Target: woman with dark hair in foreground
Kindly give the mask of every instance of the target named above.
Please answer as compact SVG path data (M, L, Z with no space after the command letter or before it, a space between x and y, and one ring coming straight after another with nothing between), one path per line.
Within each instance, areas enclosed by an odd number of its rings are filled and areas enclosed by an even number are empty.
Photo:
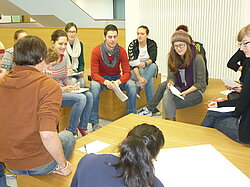
M79 163L71 184L71 187L89 186L100 187L113 186L118 187L122 186L133 187L161 187L164 185L156 177L154 173L153 159L155 159L160 150L164 144L164 137L162 132L155 126L144 123L134 127L128 134L119 147L119 157L115 156L112 154L89 154L85 156L81 159Z

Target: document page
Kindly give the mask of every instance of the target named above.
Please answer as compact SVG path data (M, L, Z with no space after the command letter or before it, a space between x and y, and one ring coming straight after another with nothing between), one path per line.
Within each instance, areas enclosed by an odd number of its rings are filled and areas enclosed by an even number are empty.
M118 82L114 82L113 84L115 88L114 92L119 99L123 102L127 100L128 99L127 95L122 92L118 84L116 83Z
M74 90L69 93L82 93L90 90L88 89L90 88L81 88L78 90Z
M67 76L71 77L69 76L74 76L79 75L84 73L82 72L74 72L70 75Z
M235 87L239 87L242 85L236 82L232 79L227 78L223 78L225 79L222 79L224 83L228 85L233 88Z
M233 112L235 109L235 107L221 107L217 108L209 108L207 109L211 111L224 112Z
M179 94L182 93L176 88L172 85L170 87L170 91L175 95L183 100L185 100L185 98Z
M129 62L130 66L135 67L133 66L137 66L141 63L140 62L139 58L135 60Z
M226 158L218 151L211 145L199 145L197 146L193 146L176 148L162 149L156 159L154 163L156 176L162 182L164 186L169 187L237 187L250 187L250 181L248 177L244 174Z
M86 152L87 154L92 153L97 153L110 146L111 144L106 143L101 141L96 140L96 141L90 143L83 146L77 149L83 152Z

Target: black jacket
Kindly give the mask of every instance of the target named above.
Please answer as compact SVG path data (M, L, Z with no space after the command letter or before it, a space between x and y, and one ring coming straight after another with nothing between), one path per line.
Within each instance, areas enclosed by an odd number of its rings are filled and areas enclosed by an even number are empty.
M244 143L249 143L250 141L250 95L249 97L250 89L250 70L248 70L245 76L244 81L241 92L240 97L234 100L229 100L218 103L218 107L227 106L234 106L236 105L235 111L232 114L232 116L240 117L241 116L239 127L239 140Z
M250 58L246 58L244 52L239 49L230 59L227 64L227 67L235 71L236 73L240 66L242 66L243 67L239 81L243 83L244 82L244 78L248 69L249 69L250 63Z
M138 39L133 40L129 45L128 48L128 53L129 61L136 60L138 58L139 52L139 44ZM155 41L150 39L147 39L147 50L151 60L152 60L153 63L155 63L157 58L157 45Z

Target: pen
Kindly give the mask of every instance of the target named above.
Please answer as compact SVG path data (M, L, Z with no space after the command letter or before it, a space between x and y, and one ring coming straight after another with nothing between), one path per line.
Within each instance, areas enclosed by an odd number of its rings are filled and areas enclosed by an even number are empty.
M86 154L89 154L87 152L87 148L85 144L84 145L84 146Z

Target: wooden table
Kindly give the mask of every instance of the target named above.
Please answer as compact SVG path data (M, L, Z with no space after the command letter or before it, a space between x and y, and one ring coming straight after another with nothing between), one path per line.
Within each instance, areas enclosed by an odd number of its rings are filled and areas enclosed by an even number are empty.
M87 144L95 140L99 140L108 143L113 144L101 152L106 153L112 153L117 152L116 146L126 137L129 130L135 126L142 123L154 124L163 131L165 138L165 142L164 148L172 148L205 144L210 144L213 146L229 160L246 175L250 178L250 146L241 144L234 141L215 129L208 128L184 123L165 120L146 116L142 116L131 114L113 122L99 130L96 131L84 137L77 140L76 146L70 161L73 165L73 172L68 177L64 177L54 174L52 174L45 176L34 177L30 176L17 176L18 187L28 187L33 186L50 187L54 186L69 187L78 162L85 154L77 149L85 144Z

